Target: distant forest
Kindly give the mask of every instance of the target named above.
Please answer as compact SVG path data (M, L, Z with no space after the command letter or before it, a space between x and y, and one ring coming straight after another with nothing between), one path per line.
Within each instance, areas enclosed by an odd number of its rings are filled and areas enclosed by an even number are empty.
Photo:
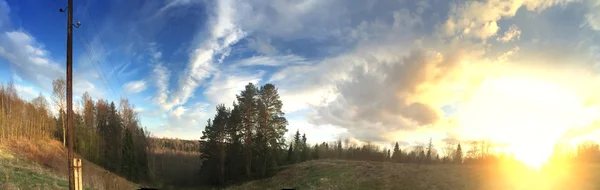
M462 145L450 143L435 147L431 139L428 144L401 148L397 142L392 149L385 149L371 143L356 144L347 139L310 145L306 142L308 137L299 130L295 132L291 141L286 142L284 135L288 132L286 119L282 109L283 104L274 85L268 84L258 87L250 83L238 94L231 106L217 105L215 116L207 121L200 140L186 140L162 138L151 138L147 130L142 128L137 113L127 99L121 99L118 104L101 99L93 100L87 92L82 95L82 99L74 111L74 124L76 128L75 151L82 157L132 181L142 183L187 185L191 186L205 184L223 185L234 184L247 180L265 178L277 172L282 166L317 159L340 159L425 164L495 164L501 162L519 163L512 155L495 153L490 150L501 145L488 141L461 141ZM66 143L65 126L65 93L65 80L57 79L52 82L54 92L50 98L56 106L51 108L47 98L41 95L28 102L18 96L14 83L0 84L0 140L23 138L28 139L53 139ZM592 141L584 141L574 147L566 144L557 144L549 162L573 163L600 163L600 146Z

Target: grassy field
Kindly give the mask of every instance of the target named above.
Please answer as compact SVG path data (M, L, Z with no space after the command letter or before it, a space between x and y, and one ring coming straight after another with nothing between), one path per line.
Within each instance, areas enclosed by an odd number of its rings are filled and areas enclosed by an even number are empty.
M14 158L9 159L5 158L0 158L0 189L8 189L6 190L15 189L68 189L68 182L64 178L60 177L49 171L39 166L30 164L25 161Z
M60 143L56 141L46 141L42 140L36 141L32 141L21 139L19 140L4 141L0 143L0 190L25 189L29 190L46 189L68 189L67 174L67 165L66 152ZM94 164L83 160L83 181L85 189L96 189L101 190L105 189L118 190L127 190L136 189L138 185L130 182L105 170Z
M318 161L311 161L290 166L283 168L281 172L270 178L250 182L229 188L230 189L280 189L285 188L308 189L480 189L484 190L510 189L600 189L600 167L596 165L590 165L576 169L572 167L568 168L539 170L528 168L500 166L464 165L424 165L375 162L322 160Z

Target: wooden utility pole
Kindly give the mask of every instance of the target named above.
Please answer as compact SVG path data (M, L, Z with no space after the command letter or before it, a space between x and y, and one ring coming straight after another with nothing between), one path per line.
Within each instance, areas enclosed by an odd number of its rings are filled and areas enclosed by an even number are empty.
M69 190L75 190L75 176L73 164L74 156L73 147L74 149L74 128L73 121L72 98L72 47L73 11L73 0L68 0L68 4L67 8L68 16L67 42L66 74L67 84L67 120L68 142L68 163L69 185Z

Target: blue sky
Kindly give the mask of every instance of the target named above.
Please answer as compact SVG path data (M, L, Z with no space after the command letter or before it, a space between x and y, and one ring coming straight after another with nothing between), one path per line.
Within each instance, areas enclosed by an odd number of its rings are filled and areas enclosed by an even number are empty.
M447 1L443 0L387 1L303 0L299 1L231 0L203 0L107 1L75 0L74 18L83 24L74 31L74 94L77 99L85 90L94 97L116 101L125 96L137 107L142 123L156 136L198 139L207 119L214 115L214 107L221 103L229 105L235 100L235 95L249 82L261 84L269 82L279 87L291 131L298 129L307 133L309 141L316 142L348 137L360 142L370 141L385 144L393 141L424 142L431 137L439 140L474 138L486 135L460 133L474 123L471 114L488 110L473 111L476 98L488 93L480 91L487 84L501 84L493 81L518 75L523 70L528 77L568 89L585 101L597 94L580 90L591 88L597 79L597 66L600 61L600 4L590 0L517 0ZM41 93L48 96L51 89L51 80L64 75L66 14L57 10L66 6L66 0L30 1L0 0L0 81L14 80L23 99L31 99ZM581 80L560 80L557 73L569 70L568 76L589 77ZM590 86L581 86L583 81Z

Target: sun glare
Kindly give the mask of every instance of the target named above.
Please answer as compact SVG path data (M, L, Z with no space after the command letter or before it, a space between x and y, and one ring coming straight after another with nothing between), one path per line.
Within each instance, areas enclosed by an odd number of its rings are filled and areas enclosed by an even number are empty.
M513 154L515 158L532 167L539 168L547 161L553 150L555 143L572 127L589 125L595 119L590 111L584 107L583 101L576 94L568 89L540 79L520 77L499 77L485 82L465 105L463 109L457 116L462 133L466 138L477 139L485 138L493 141L507 144L504 151Z

